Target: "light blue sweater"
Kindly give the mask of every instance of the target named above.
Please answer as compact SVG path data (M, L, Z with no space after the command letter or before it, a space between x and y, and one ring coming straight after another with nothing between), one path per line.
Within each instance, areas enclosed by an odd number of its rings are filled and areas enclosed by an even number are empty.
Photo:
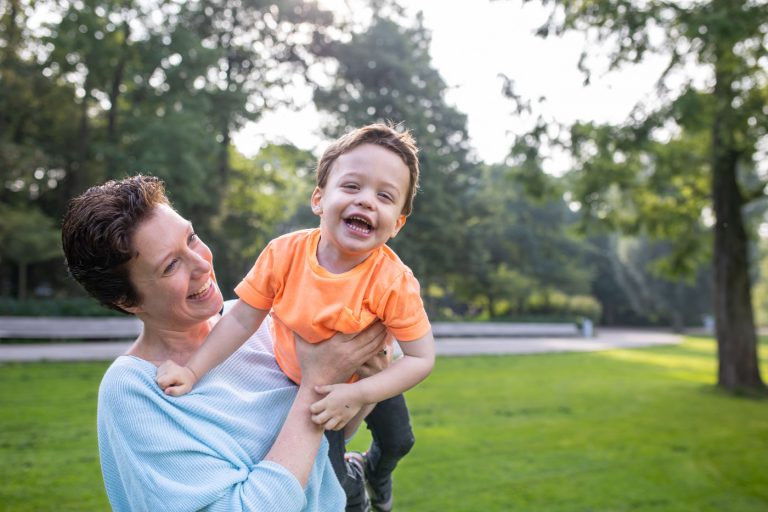
M147 361L130 356L118 357L107 371L100 385L98 404L98 437L102 471L109 500L115 511L186 511L203 510L232 512L241 511L342 511L345 505L345 497L332 469L327 454L328 447L324 437L305 490L292 474L278 464L262 460L271 447L296 395L297 387L285 377L274 360L267 322L263 322L258 332L226 361L209 372L189 394L177 398L165 396L155 383L156 367Z

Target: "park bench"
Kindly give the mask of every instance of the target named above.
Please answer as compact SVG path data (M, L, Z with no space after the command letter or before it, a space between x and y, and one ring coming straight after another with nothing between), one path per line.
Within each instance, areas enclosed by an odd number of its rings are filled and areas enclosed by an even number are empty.
M576 337L585 335L576 323L503 323L487 322L483 323L467 322L436 322L432 323L434 338L509 337Z
M141 330L141 323L138 319L131 317L0 317L0 338L37 339L80 339L84 340L129 339L137 337Z

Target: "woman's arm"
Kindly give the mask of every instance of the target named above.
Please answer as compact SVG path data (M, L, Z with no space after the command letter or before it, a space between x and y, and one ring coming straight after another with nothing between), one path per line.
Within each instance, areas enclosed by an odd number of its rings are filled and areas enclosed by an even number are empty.
M315 390L319 386L347 381L351 375L379 352L383 346L387 334L383 325L377 323L356 335L337 334L330 339L321 343L311 344L296 336L296 348L302 371L302 381L296 398L278 437L265 459L279 464L295 475L300 482L305 485L325 429L311 420L310 406L323 397Z
M326 396L311 406L312 420L326 429L338 430L342 428L366 405L373 404L405 392L426 378L434 367L435 353L433 336L430 329L428 334L416 340L400 343L404 355L385 370L368 378L349 384L337 384L322 386L315 389Z

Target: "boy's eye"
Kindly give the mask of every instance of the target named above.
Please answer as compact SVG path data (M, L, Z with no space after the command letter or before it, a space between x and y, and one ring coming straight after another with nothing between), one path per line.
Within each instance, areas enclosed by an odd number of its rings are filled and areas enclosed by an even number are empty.
M383 192L379 194L379 196L387 201L391 202L394 200L391 194L384 192Z
M344 183L342 186L342 188L355 190L359 188L359 186L355 183Z

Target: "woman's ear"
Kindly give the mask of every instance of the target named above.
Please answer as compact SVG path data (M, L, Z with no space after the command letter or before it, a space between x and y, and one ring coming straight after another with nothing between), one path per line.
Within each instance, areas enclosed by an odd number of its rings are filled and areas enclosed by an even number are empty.
M310 200L312 212L316 215L321 215L323 211L321 202L323 190L319 187L316 187L313 192L311 196L311 200Z
M406 215L400 215L397 220L390 238L395 238L395 237L406 223L407 217Z
M125 304L124 300L119 300L115 302L115 305L123 310L128 313L135 315L143 311L142 306L138 305L129 306Z

